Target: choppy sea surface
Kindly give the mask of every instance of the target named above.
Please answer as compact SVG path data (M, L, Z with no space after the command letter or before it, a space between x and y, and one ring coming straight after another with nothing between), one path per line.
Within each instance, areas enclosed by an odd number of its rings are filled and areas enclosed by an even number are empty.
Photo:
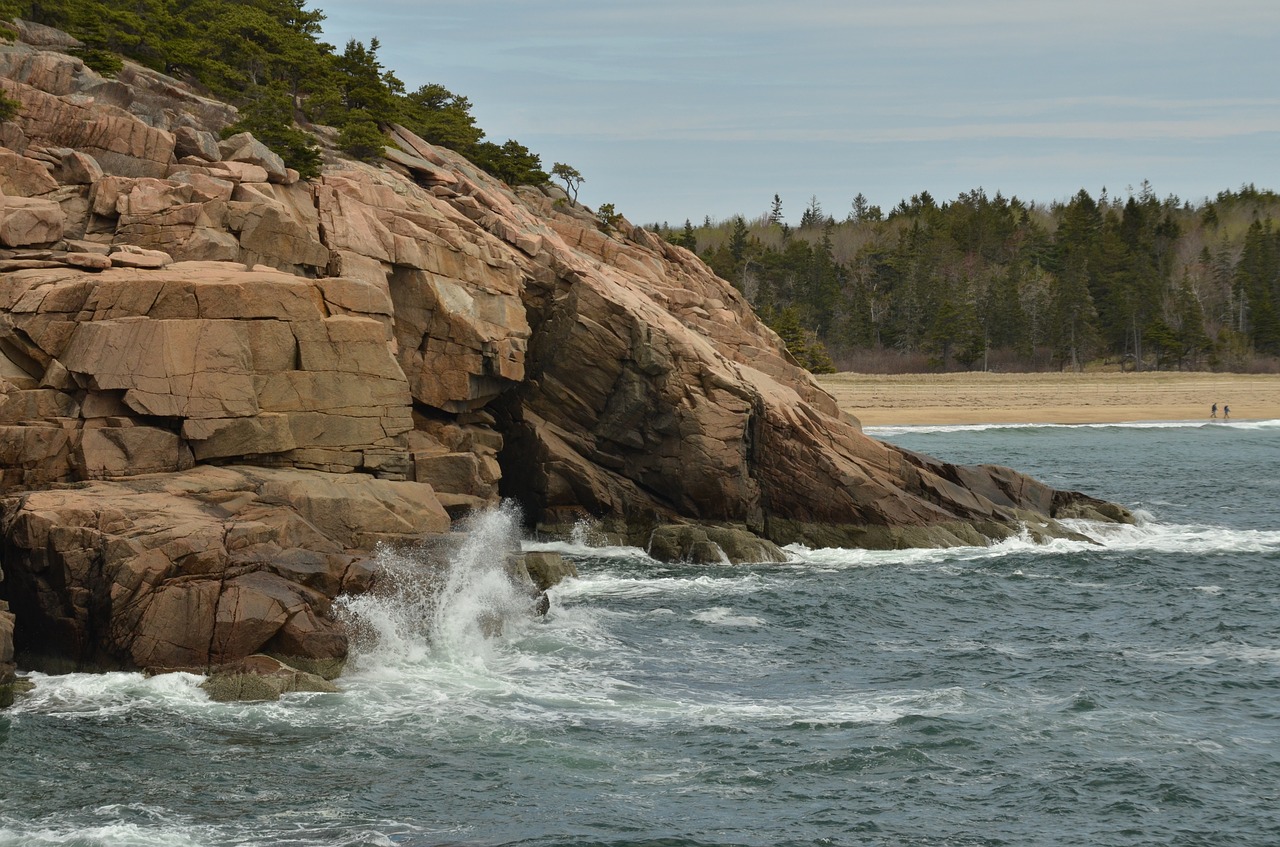
M1100 542L887 552L791 548L789 562L763 566L666 567L635 549L523 542L573 556L582 576L555 589L549 616L533 620L496 572L499 551L519 540L513 514L502 510L481 518L443 586L423 587L414 555L384 555L399 589L342 603L361 636L339 694L292 694L277 703L219 704L207 700L193 675L36 675L37 689L0 716L0 847L15 845L651 845L1275 845L1280 836L1280 423L1195 423L1155 426L894 428L869 433L950 461L1002 463L1133 507L1143 518L1139 527L1079 526ZM495 616L504 619L503 635L485 637Z

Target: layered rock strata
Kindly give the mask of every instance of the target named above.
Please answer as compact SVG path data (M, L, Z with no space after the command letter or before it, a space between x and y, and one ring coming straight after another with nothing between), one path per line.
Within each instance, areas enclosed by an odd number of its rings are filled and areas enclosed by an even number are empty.
M1075 493L1058 492L1005 468L952 466L868 439L794 361L739 293L688 252L622 220L607 224L548 190L510 188L397 126L378 166L330 158L322 177L303 181L250 135L217 138L235 112L132 64L115 80L103 80L73 57L21 44L0 46L0 92L21 104L17 118L0 127L0 527L5 573L0 593L16 613L18 655L47 667L207 668L266 653L327 676L338 671L347 643L328 606L338 593L368 587L372 547L448 532L453 518L506 496L520 501L531 526L554 532L588 519L603 533L649 547L664 558L708 561L776 560L787 543L881 547L983 543L1015 533L1064 534L1056 516L1126 517L1123 511ZM5 672L6 614L0 610L0 676Z

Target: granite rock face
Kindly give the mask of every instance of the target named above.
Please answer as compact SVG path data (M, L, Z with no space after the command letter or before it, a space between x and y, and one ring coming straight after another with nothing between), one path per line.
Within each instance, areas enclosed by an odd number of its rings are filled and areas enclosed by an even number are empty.
M363 474L333 474L285 469L201 466L182 472L146 475L11 495L0 501L0 519L8 601L19 622L16 638L20 653L36 666L58 670L128 668L202 670L236 661L255 653L268 653L298 669L330 678L339 674L347 651L346 634L331 616L330 603L339 593L364 591L373 577L369 558L357 551L372 549L378 542L405 543L448 530L450 520L425 484L382 480Z
M392 352L376 291L365 292L374 313L332 307L327 294L353 302L369 286L338 278L309 280L270 270L249 271L238 265L177 263L157 270L122 268L93 273L70 269L17 271L0 278L0 354L11 375L0 411L0 443L11 445L0 468L8 484L31 485L184 470L193 464L255 457L257 463L329 470L362 470L382 476L406 479L411 465L404 434L413 428L408 384ZM54 429L58 437L34 440L25 437L32 428Z
M664 559L714 562L778 560L787 542L891 547L983 543L1026 529L1043 537L1066 533L1054 517L1127 518L1118 507L1042 485L1006 468L952 466L867 439L754 316L747 301L692 254L622 220L608 226L552 190L509 187L398 126L390 128L386 156L376 167L331 157L319 179L303 181L247 133L217 140L235 111L130 63L115 80L103 80L73 57L27 44L0 45L0 91L20 104L18 116L0 128L0 529L5 571L0 593L17 619L0 609L0 686L6 671L5 634L12 628L19 661L53 667L209 668L266 652L300 670L332 677L346 653L345 634L329 613L333 597L368 585L371 548L449 532L452 519L508 496L519 501L529 522L551 533L588 520L603 537L644 545Z

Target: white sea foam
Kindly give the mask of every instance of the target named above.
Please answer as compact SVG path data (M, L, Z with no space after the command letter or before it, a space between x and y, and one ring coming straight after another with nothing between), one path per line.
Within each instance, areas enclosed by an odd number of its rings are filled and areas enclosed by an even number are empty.
M540 720L552 719L574 725L586 722L616 722L636 726L684 725L697 726L739 726L747 722L756 724L833 723L888 723L910 715L937 716L971 713L975 706L964 689L948 689L878 692L844 691L820 698L794 699L761 699L742 697L711 700L705 692L685 697L669 692L656 692L630 685L600 686L560 698L540 697L540 701L552 708Z
M759 572L740 573L726 567L722 575L702 574L690 577L667 576L663 577L648 577L605 572L584 574L579 579L557 587L557 595L569 600L587 597L628 599L661 596L701 596L712 597L753 594L765 587L768 579Z
M414 562L384 555L382 564L389 569L407 568L404 578L388 582L402 594L381 592L344 603L358 626L367 626L375 636L358 644L344 687L361 692L348 705L368 721L413 720L419 727L437 721L440 732L454 735L481 727L518 736L541 724L588 725L605 721L637 726L668 724L736 725L744 721L791 722L892 721L906 714L940 713L957 707L927 691L863 697L852 692L803 702L747 697L707 697L707 692L648 685L640 669L655 660L639 651L653 649L621 640L611 629L628 616L673 615L665 604L653 610L630 611L613 608L609 600L671 597L682 602L748 596L769 583L761 570L702 573L690 578L663 576L655 579L596 570L552 589L553 605L548 617L535 622L488 579L495 550L508 546L515 524L503 525L498 515L488 517L497 524L471 530L472 547L455 557L443 589L416 588ZM686 614L696 623L719 628L761 628L768 622L719 601ZM503 636L490 637L478 623L495 605L509 616ZM726 659L711 652L699 658L701 667L712 669ZM602 548L622 559L624 548Z
M1243 529L1209 525L1165 524L1151 520L1149 515L1138 511L1139 522L1135 525L1064 519L1062 524L1086 537L1090 541L1056 538L1041 542L1032 540L1026 532L989 545L945 548L920 548L901 550L870 550L839 548L810 549L798 544L789 545L786 550L806 565L828 569L892 566L926 566L969 563L1012 556L1050 556L1064 553L1096 551L1100 549L1125 552L1208 553L1266 553L1280 551L1280 531Z
M208 698L199 687L203 677L187 673L173 673L147 677L140 673L124 672L105 673L76 673L57 675L33 673L28 677L35 686L32 691L16 699L9 712L16 715L28 713L80 718L88 716L103 717L125 714L143 706L182 711L208 703Z
M1080 521L1063 521L1064 524L1092 538L1108 549L1119 551L1143 551L1181 553L1264 553L1280 551L1280 531L1244 529L1198 524L1165 524L1141 519L1137 525L1114 524Z
M900 550L868 550L852 548L830 548L810 549L798 544L789 545L786 550L805 564L825 569L866 568L888 566L929 566L961 564L1025 554L1048 554L1097 549L1097 545L1089 542L1067 539L1052 539L1042 542L1033 541L1029 535L1025 532L986 546L965 546L945 548L911 548ZM1089 536L1088 528L1081 523L1079 531Z
M1148 661L1180 665L1197 666L1208 665L1223 661L1237 661L1251 664L1280 666L1280 648L1259 646L1222 641L1201 647L1163 650L1165 651L1133 650L1123 651L1127 657Z
M570 539L562 541L547 541L525 540L521 542L521 549L525 551L544 551L560 553L566 556L586 557L600 559L643 559L648 557L642 548L630 546L617 546Z
M697 612L693 615L693 619L699 622L713 626L757 628L766 626L766 621L758 617L738 614L733 609L724 607L714 607Z
M530 596L507 576L503 559L519 545L519 516L509 508L476 516L468 528L467 539L446 561L426 562L421 555L380 554L383 575L374 593L341 600L342 611L357 634L343 688L360 694L345 707L370 724L408 720L423 728L435 725L443 735L478 731L520 735L523 722L543 723L568 717L605 715L638 700L634 686L618 677L634 655L632 646L620 643L602 622L611 612L589 604L565 606L564 595L579 596L582 580L572 580L551 590L552 607L544 619L533 616Z
M109 847L200 847L211 842L178 828L165 826L159 828L134 824L111 823L99 826L79 827L49 827L34 829L23 828L16 830L0 825L0 847Z
M490 653L492 641L528 617L532 599L513 582L506 568L506 557L520 548L520 515L513 505L505 505L499 509L473 515L464 526L460 544L443 559L426 551L399 553L386 550L379 551L379 581L374 591L363 595L339 598L338 606L356 634L354 646L355 664L360 668L417 665L431 661L481 665Z
M367 831L352 832L349 837L341 841L306 841L305 831L296 827L288 827L273 838L262 833L252 841L245 841L243 834L228 834L209 827L195 826L174 819L167 822L163 820L144 824L115 822L96 825L45 826L9 828L0 819L0 847L205 847L209 845L278 843L285 844L302 844L321 843L367 847L393 847L404 842L379 832ZM318 810L307 810L307 823L314 823ZM107 810L94 810L95 816L106 816Z

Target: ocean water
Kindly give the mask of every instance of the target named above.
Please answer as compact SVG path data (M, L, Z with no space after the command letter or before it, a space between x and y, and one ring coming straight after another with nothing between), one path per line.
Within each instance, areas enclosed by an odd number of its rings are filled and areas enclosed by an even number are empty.
M499 550L522 541L511 511L483 515L443 584L423 586L414 554L382 556L394 579L388 591L343 603L360 639L340 693L289 695L278 703L218 704L207 701L193 675L37 675L37 689L0 717L0 847L15 845L649 845L1276 845L1280 834L1280 422L1204 425L881 429L871 434L956 462L999 462L1131 506L1143 517L1139 527L1080 526L1100 543L1008 541L994 547L887 552L790 548L788 562L765 566L667 567L633 549L522 540L525 548L557 550L575 557L582 576L555 589L549 616L535 621L497 573Z

